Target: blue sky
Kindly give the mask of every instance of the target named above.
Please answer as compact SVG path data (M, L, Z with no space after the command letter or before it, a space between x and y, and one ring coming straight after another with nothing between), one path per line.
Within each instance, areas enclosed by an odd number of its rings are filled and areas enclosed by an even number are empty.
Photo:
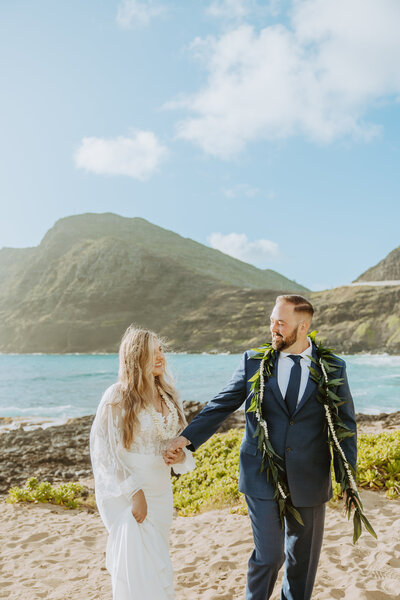
M0 66L3 80L0 98L0 246L22 247L36 245L59 217L86 212L115 212L128 217L138 216L264 268L272 268L315 290L348 283L400 244L400 163L400 4L395 0L315 0L258 2L254 0L161 1L127 0L73 0L63 3L46 0L3 0L0 7Z

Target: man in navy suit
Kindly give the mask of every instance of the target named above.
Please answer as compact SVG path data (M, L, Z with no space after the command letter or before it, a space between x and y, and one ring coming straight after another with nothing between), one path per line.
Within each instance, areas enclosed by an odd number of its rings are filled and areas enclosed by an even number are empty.
M285 517L285 527L282 529L272 483L260 469L262 457L254 435L257 424L255 413L246 413L246 427L240 451L239 490L245 495L252 527L255 546L248 564L246 600L267 600L271 596L281 565L286 564L280 600L310 600L318 564L324 530L325 504L332 496L330 467L331 459L324 408L317 399L317 384L309 377L310 355L316 355L314 344L307 336L314 310L310 302L298 294L278 296L270 318L273 349L278 351L272 376L264 381L263 415L267 422L270 440L275 451L283 460L292 503L302 517L303 526L291 515ZM249 407L252 395L249 380L260 367L260 360L252 358L254 352L244 352L242 360L228 385L211 401L169 446L165 455L166 462L173 463L174 451L186 446L194 451L217 430L225 418L245 402L245 411ZM354 407L347 380L345 362L336 356L337 370L333 376L344 380L335 392L346 402L339 408L341 420L356 434ZM356 435L343 439L341 445L349 463L356 468Z

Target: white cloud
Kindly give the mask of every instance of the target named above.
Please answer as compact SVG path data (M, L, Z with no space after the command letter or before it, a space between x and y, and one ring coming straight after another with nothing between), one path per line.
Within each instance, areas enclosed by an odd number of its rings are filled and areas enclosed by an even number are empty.
M158 17L166 12L166 7L154 2L151 0L144 1L136 0L123 0L118 7L116 20L121 27L127 29L131 27L134 22L140 25L147 25L153 17Z
M219 250L229 255L246 262L254 264L261 267L265 266L271 258L276 258L278 255L278 244L270 240L262 239L250 242L245 234L231 233L226 235L216 232L208 236L207 240L211 247Z
M236 198L241 197L252 198L260 194L259 188L252 187L248 184L238 184L235 186L230 188L226 188L222 191L227 198Z
M394 101L400 94L400 36L398 32L400 20L400 1L388 0L294 0L288 16L290 25L273 24L258 31L246 23L216 37L195 40L192 48L205 65L208 73L206 85L195 93L178 100L168 106L188 110L189 116L177 125L177 136L199 145L206 153L228 159L238 153L252 140L275 140L303 134L315 142L329 143L346 135L366 141L380 132L379 126L367 120L368 110L382 103Z
M207 7L207 13L215 17L226 18L231 19L242 18L246 16L251 10L252 0L215 0Z
M138 131L127 137L120 136L114 139L107 139L92 137L84 137L74 157L76 166L97 174L114 175L124 175L144 181L150 177L167 154L167 149L158 140L152 131Z
M247 20L251 17L260 18L265 18L269 16L276 16L282 8L282 0L213 0L206 8L206 14L227 21L243 21Z

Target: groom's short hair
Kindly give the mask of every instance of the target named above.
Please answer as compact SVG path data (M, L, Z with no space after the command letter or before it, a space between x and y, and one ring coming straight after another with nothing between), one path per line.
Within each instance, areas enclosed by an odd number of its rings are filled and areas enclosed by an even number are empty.
M286 295L281 295L276 298L276 303L281 301L285 301L289 303L294 305L294 310L297 312L306 312L312 317L314 313L314 309L311 303L304 297L300 295L292 294L284 294Z

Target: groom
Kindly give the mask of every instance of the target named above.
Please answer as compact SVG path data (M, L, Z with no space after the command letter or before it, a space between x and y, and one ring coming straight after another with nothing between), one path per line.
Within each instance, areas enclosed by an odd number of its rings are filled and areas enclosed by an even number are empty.
M246 413L246 425L240 452L239 490L245 494L254 537L254 548L248 563L246 600L267 600L271 595L281 566L286 563L280 600L310 600L318 564L324 530L325 504L332 496L330 465L331 460L324 409L317 399L317 384L309 377L310 355L316 356L315 347L307 335L314 311L310 302L300 295L283 295L278 297L270 318L270 326L273 348L278 351L272 376L265 380L263 408L274 450L283 459L291 500L303 519L303 526L291 515L285 517L285 528L281 528L279 513L272 483L260 470L262 457L254 435L257 424L254 412ZM187 446L194 451L211 436L228 416L245 402L245 411L249 408L252 395L249 380L260 367L260 360L252 359L254 352L244 352L241 363L226 387L214 397L176 439L171 441L165 456L166 462L173 462L174 451ZM353 403L347 380L345 362L336 357L337 371L333 376L345 380L336 391L345 403L339 408L341 421L356 433L356 426ZM341 446L352 468L356 467L356 435L343 439Z

